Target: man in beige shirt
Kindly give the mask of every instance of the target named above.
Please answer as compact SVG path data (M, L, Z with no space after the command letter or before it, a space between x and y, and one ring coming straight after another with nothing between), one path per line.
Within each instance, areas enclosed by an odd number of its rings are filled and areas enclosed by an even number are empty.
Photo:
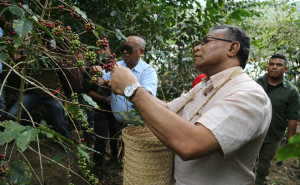
M139 85L135 76L127 69L120 66L114 67L111 74L112 79L111 86L114 92L126 96L136 107L151 130L162 142L176 153L174 178L176 184L197 185L211 185L254 184L255 177L252 170L260 147L268 129L271 118L271 105L268 97L260 86L246 75L243 70L249 55L250 39L242 29L234 26L223 25L215 27L205 36L200 45L194 48L194 61L196 69L208 76L187 93L169 103L162 102L151 95Z

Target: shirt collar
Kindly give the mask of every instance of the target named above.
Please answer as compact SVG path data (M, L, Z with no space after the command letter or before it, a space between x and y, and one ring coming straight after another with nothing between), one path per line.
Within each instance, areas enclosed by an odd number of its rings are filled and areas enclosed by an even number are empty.
M142 72L143 70L143 60L141 59L140 58L137 64L134 68L130 69L133 71ZM124 60L121 61L122 64L120 64L126 67L127 67L127 66Z
M239 66L235 66L235 67L230 68L220 72L214 75L209 78L208 78L204 80L208 80L207 83L208 84L212 83L213 87L214 88L215 88L222 84L236 69L240 68L243 69Z
M287 81L283 75L283 79L275 86L278 86L282 84L283 87L286 88L287 88ZM268 84L268 73L266 73L263 77L264 82L267 84Z

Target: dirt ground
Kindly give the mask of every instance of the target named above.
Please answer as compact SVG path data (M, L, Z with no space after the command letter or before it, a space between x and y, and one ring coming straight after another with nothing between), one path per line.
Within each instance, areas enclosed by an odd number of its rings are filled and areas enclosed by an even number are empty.
M41 138L40 141L41 153L49 158L42 158L43 169L43 173L44 181L43 185L67 185L71 182L75 185L79 185L90 184L79 177L83 175L80 170L77 163L78 157L73 153L66 153L62 147L58 144L45 138ZM276 164L275 158L274 159L270 175L270 180L268 181L268 185L300 185L300 165L298 159L291 159L283 161L283 165L279 167ZM106 157L106 164L101 168L95 169L91 169L99 179L101 185L122 185L122 170L121 166L111 166L109 163L109 151ZM31 165L35 171L36 175L41 178L41 170L40 159L38 155L34 152L28 148L24 153ZM69 166L78 175L72 174L71 177L68 177L68 169L64 168L57 164L53 163L50 159L54 159L59 163L65 166ZM33 173L31 185L36 185L41 184ZM20 155L13 155L11 160L20 159L25 159ZM36 142L31 144L32 148L37 150L37 146ZM0 151L2 154L5 148L1 146ZM298 124L298 132L300 132L300 124ZM6 150L9 152L12 146L12 145Z

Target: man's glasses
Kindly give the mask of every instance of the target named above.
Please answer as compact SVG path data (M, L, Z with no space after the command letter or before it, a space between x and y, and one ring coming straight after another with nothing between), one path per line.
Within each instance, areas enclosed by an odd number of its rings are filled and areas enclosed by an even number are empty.
M123 54L124 50L126 50L128 54L132 54L134 50L137 50L139 48L133 48L132 46L128 45L125 45L121 46L120 50Z
M228 42L235 42L233 40L229 40L215 37L208 35L204 37L201 42L200 45L203 46L208 43L212 41L218 40ZM214 40L211 40L212 39Z

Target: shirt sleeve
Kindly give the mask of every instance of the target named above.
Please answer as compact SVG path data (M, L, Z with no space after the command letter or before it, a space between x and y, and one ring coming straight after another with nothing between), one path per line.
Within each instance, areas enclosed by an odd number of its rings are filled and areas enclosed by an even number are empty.
M300 119L300 97L299 92L295 87L292 92L291 93L291 94L288 107L287 115L287 119L290 120L296 120Z
M143 88L150 92L154 96L156 96L157 91L158 81L157 74L154 68L150 67L144 70L141 76L140 82Z
M187 101L188 99L188 97L190 93L183 93L181 96L175 99L170 102L167 103L167 105L169 109L170 110L176 113ZM181 116L182 114L182 110L180 110L177 114Z
M202 115L202 117L196 121L202 124L210 130L214 135L218 141L221 147L225 157L229 154L237 150L242 146L251 140L255 138L260 137L265 134L267 129L268 129L271 118L271 105L270 101L265 93L257 91L251 91L243 91L233 92L227 96L222 100L215 103L212 108Z
M110 72L105 72L105 70L102 70L103 74L103 77L101 77L105 80L106 80L110 79L111 81L111 77Z

